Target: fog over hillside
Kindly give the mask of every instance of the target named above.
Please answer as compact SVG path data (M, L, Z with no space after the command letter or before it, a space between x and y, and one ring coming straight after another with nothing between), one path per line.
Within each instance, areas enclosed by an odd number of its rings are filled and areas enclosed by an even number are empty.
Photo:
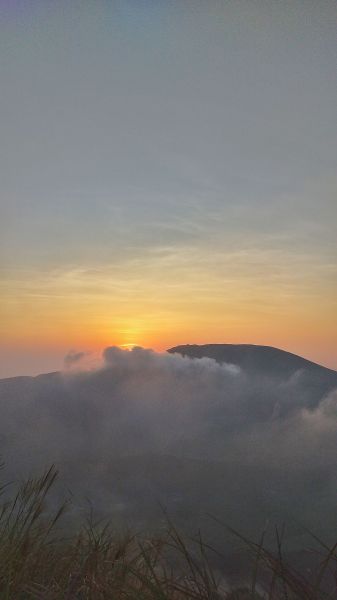
M267 523L288 523L295 540L304 525L326 538L337 536L336 501L337 469L337 373L295 357L293 367L285 369L283 361L290 358L278 350L279 373L274 365L269 374L242 367L237 349L237 364L224 363L208 357L193 358L176 353L158 353L140 348L129 351L110 346L104 350L101 367L89 371L81 370L82 355L67 361L72 370L35 377L19 377L0 381L0 452L6 465L6 478L15 480L36 472L53 462L60 468L62 488L70 488L79 504L89 498L98 514L111 516L121 521L135 521L144 526L160 523L162 505L175 518L191 529L201 526L211 534L215 531L206 515L211 514L254 536Z

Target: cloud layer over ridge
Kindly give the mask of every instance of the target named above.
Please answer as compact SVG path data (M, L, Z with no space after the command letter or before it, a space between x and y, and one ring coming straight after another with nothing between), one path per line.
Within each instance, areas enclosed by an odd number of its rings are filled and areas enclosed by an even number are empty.
M308 398L301 371L284 380L249 376L236 365L220 364L209 358L193 359L175 354L161 354L140 348L129 351L110 346L104 350L102 367L89 371L79 371L0 381L0 451L11 477L17 478L33 474L53 462L58 466L74 492L88 496L105 513L115 505L130 507L138 499L139 511L144 497L154 502L159 497L169 504L174 496L182 507L189 503L196 511L225 510L235 518L235 511L246 511L256 523L273 517L309 521L324 532L329 531L334 513L337 476L337 390ZM211 490L208 498L204 487ZM137 497L132 500L132 489Z

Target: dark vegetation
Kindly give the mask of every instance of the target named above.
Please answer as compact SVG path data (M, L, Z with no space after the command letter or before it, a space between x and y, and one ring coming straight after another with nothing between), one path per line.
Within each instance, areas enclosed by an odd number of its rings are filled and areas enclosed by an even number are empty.
M86 521L74 531L63 523L68 510L67 502L53 509L47 499L57 477L57 471L52 467L39 478L27 480L15 492L6 484L1 485L0 528L0 600L102 600L106 599L145 600L178 600L183 599L206 600L242 600L266 598L270 600L325 600L337 597L336 560L336 546L329 548L317 540L322 550L315 555L316 570L309 580L286 563L283 557L282 546L283 532L276 530L274 551L267 546L263 535L257 544L233 531L233 541L239 542L250 552L250 561L247 560L247 574L242 583L231 589L226 582L224 559L198 535L190 538L182 535L166 515L167 529L158 536L132 532L114 533L113 524L96 523L90 510ZM222 523L218 523L220 529L225 527Z

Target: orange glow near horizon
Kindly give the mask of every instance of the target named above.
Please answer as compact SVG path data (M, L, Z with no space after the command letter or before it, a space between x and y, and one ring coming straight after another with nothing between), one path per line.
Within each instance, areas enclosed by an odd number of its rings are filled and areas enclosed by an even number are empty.
M101 352L106 346L114 345L126 348L141 346L163 351L172 346L188 343L249 343L275 346L296 353L332 368L337 368L337 337L335 297L330 279L313 282L307 277L287 269L287 278L275 275L272 261L265 264L262 272L255 273L247 258L246 266L238 262L233 268L230 259L222 272L212 261L199 267L197 261L179 257L169 263L152 261L127 265L122 269L102 268L95 270L78 269L44 275L30 273L24 278L9 277L2 283L1 310L4 317L1 321L1 355L3 364L8 362L7 354L15 355L15 349L20 356L31 353L62 357L71 349ZM21 358L19 367L24 366Z
M181 306L166 307L167 313L161 308L143 307L143 315L138 304L136 318L123 314L114 317L100 306L90 306L90 310L81 310L73 313L66 304L46 306L43 313L36 307L25 307L22 311L18 305L17 310L7 317L6 323L2 330L2 343L15 354L15 350L44 354L53 353L64 356L69 349L87 350L99 353L107 346L115 345L125 349L132 349L135 345L162 351L176 345L188 343L250 343L274 346L296 353L332 368L337 368L336 336L331 327L332 312L327 310L318 317L308 307L283 307L283 312L278 314L269 307L264 309L254 306L248 308L230 306L222 313L220 303L210 301L200 306L193 307L189 310L183 310ZM25 314L25 319L20 319L20 314Z

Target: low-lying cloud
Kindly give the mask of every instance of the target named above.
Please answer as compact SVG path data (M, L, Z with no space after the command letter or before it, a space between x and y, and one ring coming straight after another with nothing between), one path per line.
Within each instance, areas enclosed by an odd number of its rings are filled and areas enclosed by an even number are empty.
M77 365L81 360L87 356L87 353L82 351L79 352L77 351L70 350L66 355L64 358L64 364L65 368L69 368L76 364Z
M51 463L56 464L73 492L90 498L99 511L108 514L118 510L146 520L157 501L167 504L172 512L187 510L195 518L210 511L239 525L245 521L258 529L266 520L290 520L304 524L325 536L336 524L335 510L337 475L337 390L308 399L301 372L284 380L248 375L236 365L220 364L209 358L193 359L175 354L162 354L140 348L129 351L111 347L104 350L102 366L93 370L0 381L0 450L10 477L18 478L36 473ZM71 363L80 361L82 352L70 357Z

